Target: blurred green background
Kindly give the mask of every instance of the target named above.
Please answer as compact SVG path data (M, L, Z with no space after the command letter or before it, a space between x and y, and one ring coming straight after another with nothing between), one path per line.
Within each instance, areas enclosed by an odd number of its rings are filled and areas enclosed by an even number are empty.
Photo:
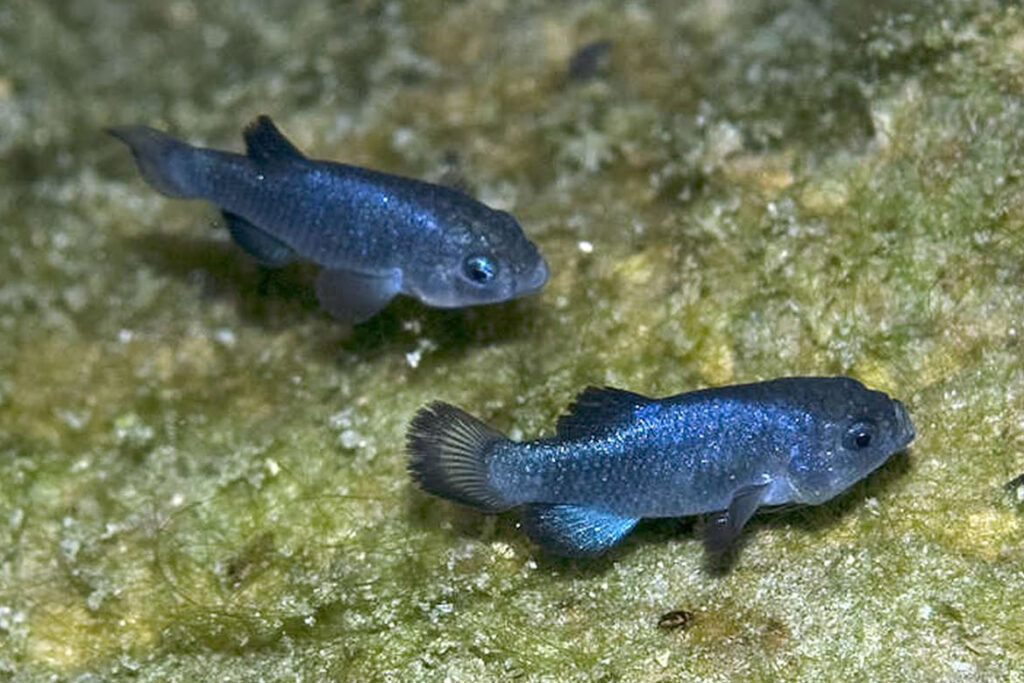
M761 680L1019 680L1024 666L1024 492L1002 489L1024 466L1024 166L1024 14L1009 2L718 0L575 4L489 0L460 2L6 1L0 10L0 678L20 680ZM608 557L580 563L544 558L520 533L515 515L489 517L422 495L405 476L404 428L418 406L435 398L457 403L520 439L544 434L583 385L610 384L654 395L800 373L852 375L907 402L919 434L910 450L829 504L754 518L730 572L707 563L690 519L646 522ZM460 181L485 202L514 212L551 263L553 277L542 295L500 306L440 312L403 299L364 325L346 330L317 310L308 266L267 276L231 245L210 205L165 200L142 183L124 148L101 132L105 125L142 122L212 146L240 149L240 128L266 112L309 154L427 179ZM574 51L597 40L611 40L610 51L574 79L567 72ZM686 629L659 630L659 615L683 608L694 615Z

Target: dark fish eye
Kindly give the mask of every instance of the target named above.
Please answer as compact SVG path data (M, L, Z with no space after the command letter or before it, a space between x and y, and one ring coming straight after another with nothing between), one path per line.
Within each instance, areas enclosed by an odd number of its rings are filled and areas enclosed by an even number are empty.
M484 256L470 256L464 262L464 273L468 279L478 284L485 284L494 279L496 272L496 268L493 262L488 258Z
M874 439L874 426L871 422L865 421L858 421L851 425L847 430L844 439L844 446L851 450L861 450L870 447Z

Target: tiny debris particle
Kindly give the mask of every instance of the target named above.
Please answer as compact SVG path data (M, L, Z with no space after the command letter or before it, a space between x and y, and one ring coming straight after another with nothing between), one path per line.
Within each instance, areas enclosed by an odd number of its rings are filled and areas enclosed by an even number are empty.
M345 429L339 436L339 441L342 447L346 449L353 449L359 446L363 443L363 436L357 431L350 429Z
M405 358L408 365L414 369L417 368L425 353L436 350L438 346L434 341L428 338L422 338L417 343L417 347L412 351L405 353Z
M513 559L515 556L515 550L510 544L499 541L492 542L492 549L495 555L496 556L505 559Z
M972 674L975 670L975 667L970 662L962 661L953 661L950 666L959 674L966 675Z
M344 429L353 426L353 421L351 409L345 409L330 416L328 419L331 428L338 430Z
M126 413L117 417L114 422L114 432L117 443L138 446L148 443L155 436L155 429L146 425L138 415L134 413Z
M234 332L229 328L220 328L215 331L214 336L215 340L223 346L230 348L234 347L237 341L237 338Z
M25 514L23 508L15 508L11 513L9 517L8 522L10 529L15 530L20 529L24 520Z
M674 610L662 615L659 619L657 624L658 628L667 631L671 631L688 628L694 619L694 614L687 610Z

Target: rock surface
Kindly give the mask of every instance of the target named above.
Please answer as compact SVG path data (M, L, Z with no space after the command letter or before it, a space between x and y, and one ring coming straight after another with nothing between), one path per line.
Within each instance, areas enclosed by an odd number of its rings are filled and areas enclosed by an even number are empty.
M1008 680L1024 669L1024 493L1002 487L1024 469L1024 12L999 2L804 2L789 0L600 3L254 2L9 0L0 7L0 497L0 674L24 680L536 680ZM416 408L434 398L457 403L517 436L543 435L583 385L609 384L656 395L790 374L849 374L905 400L918 428L914 447L829 505L755 517L730 568L708 565L689 521L648 521L608 558L576 563L540 557L517 529L515 516L485 517L418 493L405 476L404 428ZM487 203L513 211L548 258L554 276L542 295L507 305L444 313L401 300L364 325L345 330L317 310L306 267L265 275L233 247L209 205L162 199L141 182L122 146L101 133L111 123L146 123L213 146L240 148L239 129L258 113L270 113L298 145L312 154L434 180L455 178ZM611 41L585 79L567 77L576 48ZM685 629L657 628L662 614L690 612Z

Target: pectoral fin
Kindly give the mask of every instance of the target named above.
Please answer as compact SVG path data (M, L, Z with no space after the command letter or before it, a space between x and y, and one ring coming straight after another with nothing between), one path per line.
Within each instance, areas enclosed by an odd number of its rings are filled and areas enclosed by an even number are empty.
M222 214L234 241L247 253L254 257L261 265L273 268L285 266L294 260L295 255L291 248L266 232L255 226L236 214L225 211Z
M365 274L342 270L325 269L320 272L316 282L316 292L321 306L334 317L342 321L354 324L364 321L382 309L399 292L401 284L401 275L399 271L393 271L383 274Z
M548 553L569 557L585 557L600 554L619 542L637 523L639 519L623 517L579 506L558 504L552 505L535 504L526 507L523 517L524 528L531 539Z
M714 514L707 521L704 540L707 551L715 554L720 553L727 549L739 535L743 527L759 506L767 493L770 482L743 486L735 491L727 510Z

